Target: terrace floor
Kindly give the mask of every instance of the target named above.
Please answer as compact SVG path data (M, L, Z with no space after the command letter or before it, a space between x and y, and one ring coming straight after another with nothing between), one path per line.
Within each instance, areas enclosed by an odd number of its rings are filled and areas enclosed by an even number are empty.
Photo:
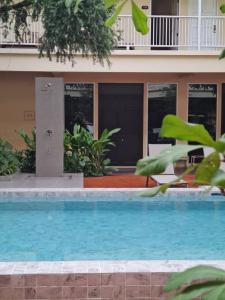
M114 174L110 176L96 177L88 178L84 178L84 187L87 188L145 188L146 184L146 177L142 176L138 176L131 173L126 173L128 174ZM149 187L153 187L157 184L152 180L150 178L149 183ZM192 180L194 176L190 175L185 177L185 180L188 182ZM192 185L190 182L189 187L193 187L193 183Z

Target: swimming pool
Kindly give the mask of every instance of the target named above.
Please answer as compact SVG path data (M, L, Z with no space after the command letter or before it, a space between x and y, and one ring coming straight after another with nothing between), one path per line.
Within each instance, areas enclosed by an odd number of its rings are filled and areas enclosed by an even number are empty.
M151 200L134 197L131 201L128 197L106 198L75 199L71 198L43 199L19 199L15 200L5 198L0 201L0 261L61 261L84 260L219 260L225 258L225 201L223 196L214 196L198 198L194 196L178 197L164 197Z

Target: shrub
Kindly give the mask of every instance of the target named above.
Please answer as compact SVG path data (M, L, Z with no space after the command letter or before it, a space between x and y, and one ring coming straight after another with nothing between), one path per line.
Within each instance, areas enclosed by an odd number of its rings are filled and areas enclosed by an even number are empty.
M21 163L21 171L25 173L35 173L36 167L36 132L34 128L33 128L31 133L31 137L22 129L20 129L18 133L23 140L27 147L24 150L20 151L17 152L17 155Z
M13 149L12 145L6 141L2 139L0 139L0 176L4 176L13 174L14 173L19 170L19 162Z
M102 176L107 174L113 169L109 166L110 162L106 155L109 150L109 146L115 146L111 141L111 136L116 133L120 131L120 129L115 129L111 131L105 129L98 140L94 140L93 135L88 131L77 124L75 124L73 134L67 131L66 130L64 139L65 159L65 171L70 172L83 173L85 177L90 176Z
M75 124L73 134L66 130L64 136L64 168L65 172L70 173L82 173L86 176L102 176L109 173L112 169L109 165L110 164L110 160L106 158L106 155L109 150L109 146L116 146L111 142L110 138L113 134L117 133L120 129L115 129L111 131L105 129L102 134L99 140L94 140L93 135L88 131L79 125ZM24 141L27 147L25 150L18 151L17 155L21 163L21 172L35 173L36 148L36 132L34 128L32 131L32 135L31 137L21 129L19 132L19 134Z

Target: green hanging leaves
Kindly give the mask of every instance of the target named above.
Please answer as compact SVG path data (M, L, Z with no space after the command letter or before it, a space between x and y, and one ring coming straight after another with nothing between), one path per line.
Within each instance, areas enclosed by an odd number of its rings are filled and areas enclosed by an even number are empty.
M133 21L136 31L142 33L144 35L148 33L149 31L148 22L148 18L144 12L140 9L136 3L132 0L132 17Z
M219 56L220 61L221 59L225 58L225 50L224 48Z
M65 0L65 6L68 8L70 8L74 2L74 0Z
M115 9L112 16L106 21L107 26L111 26L114 25L125 4L129 1L131 1L132 11L132 18L136 31L144 35L148 33L149 31L148 21L148 17L146 15L143 11L136 3L134 0L104 0L106 9L107 9L115 7Z
M124 0L121 4L117 6L115 10L113 15L109 18L106 21L106 25L110 27L115 23L117 18L121 12L122 10L122 9L127 1L128 0Z
M220 7L220 11L223 13L225 13L225 4L222 4Z

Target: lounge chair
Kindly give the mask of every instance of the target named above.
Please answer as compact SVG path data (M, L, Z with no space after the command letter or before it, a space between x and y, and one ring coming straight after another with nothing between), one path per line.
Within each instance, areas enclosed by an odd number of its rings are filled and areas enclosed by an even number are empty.
M159 175L155 175L149 176L157 183L155 184L160 185L165 184L178 179L179 178L175 175L174 166L173 164L170 164L164 172L165 173L163 173ZM149 156L155 156L160 154L160 152L172 146L171 144L149 144ZM183 181L182 181L179 183L174 184L177 186L178 184L187 186L187 182ZM149 181L149 177L147 177L146 186L147 187L148 187Z
M195 155L191 156L191 164L194 164L196 160L197 159L201 158L203 159L215 151L213 148L205 146L202 147L203 151L203 155ZM220 154L221 158L222 161L223 159L223 158L222 154Z

